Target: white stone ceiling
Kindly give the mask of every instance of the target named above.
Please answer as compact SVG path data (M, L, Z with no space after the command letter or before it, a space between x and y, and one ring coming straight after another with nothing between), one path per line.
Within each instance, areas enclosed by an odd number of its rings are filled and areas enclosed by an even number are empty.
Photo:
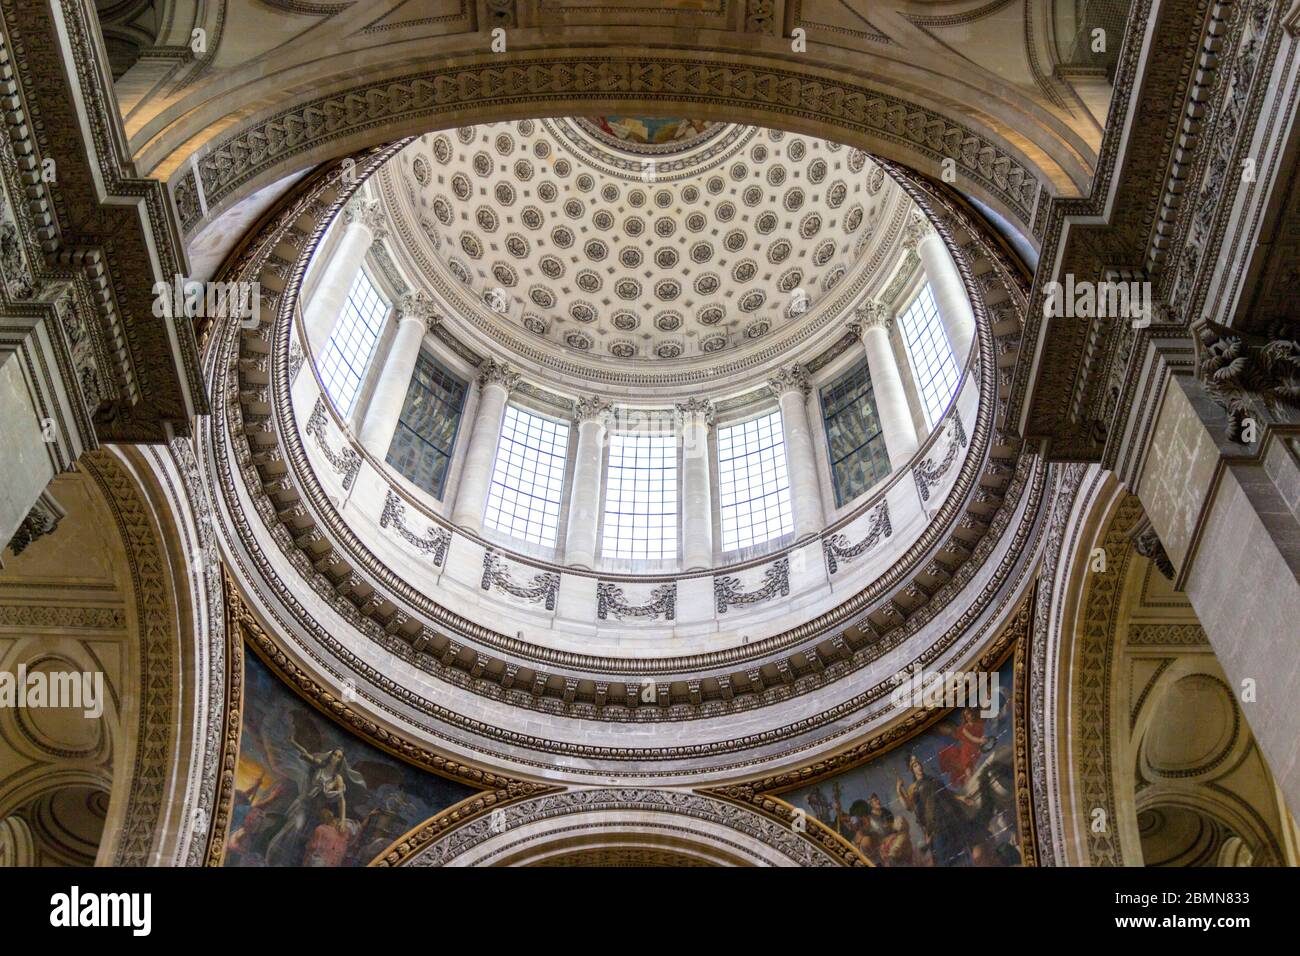
M848 286L846 277L894 260L879 253L881 227L904 199L897 185L863 152L815 138L735 125L614 117L507 122L426 134L395 158L398 205L416 227L403 231L425 246L420 253L458 280L474 299L501 315L522 341L581 360L663 369L678 363L732 357L755 345L766 345L811 319L820 303Z

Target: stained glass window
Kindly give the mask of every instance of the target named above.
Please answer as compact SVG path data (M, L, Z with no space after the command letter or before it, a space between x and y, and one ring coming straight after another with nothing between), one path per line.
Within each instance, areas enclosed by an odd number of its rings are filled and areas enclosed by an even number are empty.
M867 363L865 357L851 369L821 391L823 415L837 505L842 505L857 497L891 472Z
M408 479L437 498L442 499L466 395L466 386L426 354L421 353L418 358L394 436L386 456L387 462Z

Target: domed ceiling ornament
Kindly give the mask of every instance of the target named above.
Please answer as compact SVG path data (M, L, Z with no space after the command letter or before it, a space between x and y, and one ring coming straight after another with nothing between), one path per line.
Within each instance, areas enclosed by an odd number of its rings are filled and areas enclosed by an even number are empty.
M909 201L897 187L870 194L867 180L877 165L864 155L860 172L850 173L845 152L824 141L729 124L605 116L605 126L571 118L492 124L416 139L380 171L381 191L415 265L438 293L448 291L448 333L482 351L514 353L522 367L540 364L592 382L634 380L649 387L665 373L639 371L648 365L680 368L683 381L705 381L704 364L730 366L758 379L752 364L760 349L812 348L817 336L872 278L892 267L900 220ZM478 308L485 288L497 289L509 301L495 317ZM415 158L434 166L425 184L414 173ZM700 326L715 326L707 346L690 338ZM653 157L627 150L649 145L672 148ZM445 269L461 280L450 287L440 279ZM464 309L463 286L474 295Z

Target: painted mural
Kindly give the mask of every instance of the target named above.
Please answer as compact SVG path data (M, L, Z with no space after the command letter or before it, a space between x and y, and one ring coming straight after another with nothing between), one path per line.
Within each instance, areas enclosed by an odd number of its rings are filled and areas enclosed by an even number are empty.
M998 671L997 703L982 713L977 707L958 708L923 733L866 764L780 796L838 832L878 867L942 866L1019 866L1022 862L1015 802L1012 665L1010 661Z
M474 788L417 769L352 736L296 696L251 652L245 655L245 690L241 743L236 774L236 788L224 865L242 867L277 866L364 866L396 839L419 823L476 792Z

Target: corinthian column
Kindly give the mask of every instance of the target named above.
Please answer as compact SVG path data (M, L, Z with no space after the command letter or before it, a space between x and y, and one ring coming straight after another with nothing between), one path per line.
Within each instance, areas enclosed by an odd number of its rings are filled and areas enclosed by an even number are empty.
M348 293L358 274L367 251L372 243L386 234L381 206L377 201L369 202L355 198L344 210L344 231L329 261L325 263L323 275L303 313L307 340L313 353L320 355L340 315Z
M780 408L791 495L795 535L800 539L819 533L825 525L823 502L815 462L815 454L806 402L812 389L806 371L800 364L779 371L769 379L768 386L776 397Z
M713 566L713 531L708 432L714 422L715 412L713 404L705 399L694 398L676 405L676 414L683 447L683 546L682 569L687 570L707 568Z
M895 320L893 312L881 302L868 302L858 310L850 328L860 337L865 349L874 397L891 468L897 468L906 463L917 449L919 444L905 390L890 341L889 334Z
M924 216L915 212L905 231L904 244L920 257L926 277L935 299L939 316L955 358L959 372L964 369L974 337L975 323L973 311L959 272L942 240Z
M452 517L454 523L476 533L481 530L484 510L509 393L518 385L519 375L509 367L488 358L478 375L479 399L474 419Z
M603 452L606 434L611 421L613 411L611 404L593 396L578 401L575 416L578 438L570 497L565 552L565 564L590 570L594 566L601 501Z
M397 329L387 353L381 375L377 382L360 431L360 441L365 448L381 460L386 456L398 423L425 334L439 321L430 298L422 292L405 295L397 309Z

